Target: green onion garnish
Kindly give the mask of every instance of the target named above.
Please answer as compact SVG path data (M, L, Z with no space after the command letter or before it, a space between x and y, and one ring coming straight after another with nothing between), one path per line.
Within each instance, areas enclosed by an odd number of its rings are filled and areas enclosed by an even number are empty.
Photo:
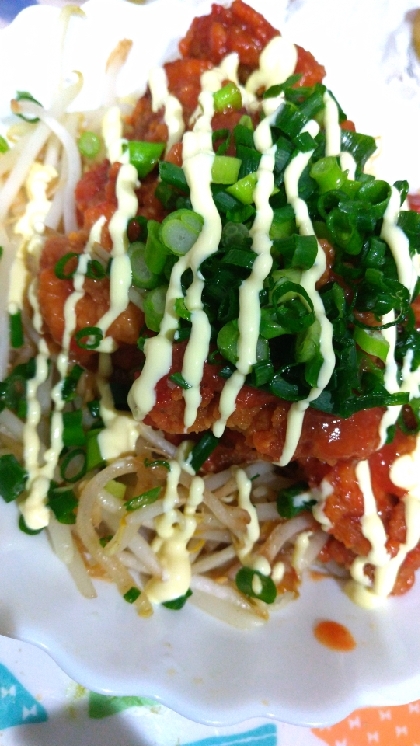
M259 599L267 604L272 604L275 600L277 596L277 590L275 584L271 578L249 567L242 567L237 573L235 577L235 582L239 590L248 597Z
M23 91L17 91L16 96L16 101L26 100L36 104L42 107L42 104L32 96L29 92ZM29 116L21 113L17 113L17 116L26 121L33 124L39 122L39 117Z
M103 334L102 330L98 327L85 327L79 330L75 334L75 339L79 347L86 350L92 350L96 349L99 345L103 338Z
M240 91L234 82L229 82L224 86L213 94L215 112L222 112L228 110L240 110L242 106L242 96Z
M18 498L20 494L24 491L28 475L26 471L21 465L13 454L5 454L0 457L0 495L6 503L10 502Z
M124 601L125 599L128 603L132 604L138 599L141 594L141 593L140 589L135 586L133 586L123 595Z
M126 145L129 155L130 162L137 170L139 178L143 178L151 172L158 162L165 148L165 143L128 140Z
M174 373L169 376L169 380L170 380L177 385L186 390L191 388L192 387L179 372L175 372L177 373Z
M87 458L85 450L79 447L68 451L63 458L60 465L60 474L64 482L74 483L81 479L86 474L87 468Z
M175 599L161 603L164 607L173 610L178 610L182 609L185 605L187 600L192 594L192 590L188 589L185 594Z
M147 458L145 458L144 463L145 467L150 468L158 467L162 467L169 471L170 469L170 465L168 461L158 459L154 460L150 460Z
M18 526L19 530L28 535L37 535L43 531L43 529L30 529L27 525L23 515L21 514L19 515Z
M128 512L131 512L137 510L153 503L159 498L161 491L162 487L154 487L139 495L129 500L125 503L125 507Z
M204 463L211 454L218 444L219 439L210 432L206 432L197 444L196 442L187 459L187 462L192 468L197 473Z
M9 324L10 344L12 348L16 349L22 347L24 342L24 337L22 319L21 311L17 311L17 312L9 314Z
M61 393L63 401L67 402L73 400L75 396L78 383L83 373L83 368L79 365L75 363L63 381Z
M64 412L62 416L63 420L63 431L62 436L64 447L80 446L84 445L86 438L82 422L83 415L82 408L68 412Z
M57 278L63 280L68 280L73 278L76 272L77 268L77 261L73 260L78 260L79 254L75 252L68 252L55 263L54 272Z
M4 153L7 152L10 148L10 147L6 139L1 135L0 136L0 153Z
M302 512L310 510L316 501L311 498L308 486L307 484L302 482L287 488L280 490L277 497L277 510L280 516L287 519L290 519Z
M65 524L74 524L76 520L75 511L78 505L78 501L73 490L67 486L61 487L53 484L50 488L48 492L47 506L51 508L58 522Z
M95 133L91 131L84 131L78 139L77 142L78 149L82 156L91 159L95 158L99 154L101 147L101 140L99 136Z

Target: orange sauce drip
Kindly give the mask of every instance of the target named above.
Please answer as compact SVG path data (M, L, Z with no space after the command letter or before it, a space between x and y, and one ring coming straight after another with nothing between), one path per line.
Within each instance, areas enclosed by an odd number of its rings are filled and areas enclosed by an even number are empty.
M314 627L314 633L315 637L320 643L333 650L341 652L347 652L352 650L356 647L356 643L350 631L342 624L329 620L321 620Z

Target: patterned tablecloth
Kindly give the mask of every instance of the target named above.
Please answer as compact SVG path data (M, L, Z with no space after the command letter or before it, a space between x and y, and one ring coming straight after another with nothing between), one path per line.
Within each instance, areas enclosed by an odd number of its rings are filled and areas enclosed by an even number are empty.
M221 728L194 723L146 698L102 696L85 689L67 677L45 652L27 644L0 637L0 746L132 746L322 746L371 746L377 744L384 746L420 746L420 701L401 707L358 710L343 721L329 728L309 729L270 721L252 720L236 726ZM10 22L23 7L37 4L35 0L0 0L0 28ZM67 0L39 0L40 4L64 5Z

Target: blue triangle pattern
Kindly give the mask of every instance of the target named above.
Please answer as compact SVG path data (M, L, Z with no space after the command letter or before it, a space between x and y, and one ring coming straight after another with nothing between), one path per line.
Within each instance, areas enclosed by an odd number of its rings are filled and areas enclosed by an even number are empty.
M0 664L0 730L23 724L44 722L49 718L45 709L4 665Z
M22 10L28 6L37 4L37 0L1 0L0 5L0 18L10 23L16 15Z
M182 746L278 746L277 735L277 728L275 724L269 723L245 732L222 736L211 737L185 744Z

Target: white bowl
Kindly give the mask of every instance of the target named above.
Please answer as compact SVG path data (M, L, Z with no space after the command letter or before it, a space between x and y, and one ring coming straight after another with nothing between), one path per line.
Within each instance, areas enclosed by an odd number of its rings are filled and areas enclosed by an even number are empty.
M403 598L388 600L382 609L367 611L352 605L334 580L305 580L299 600L273 615L267 626L246 633L228 627L189 606L179 613L160 608L150 620L139 619L132 607L122 601L113 587L98 581L98 599L86 600L79 595L65 569L52 552L44 535L28 537L17 530L16 506L0 503L0 633L38 644L48 652L70 676L88 688L110 694L151 696L193 720L215 723L232 723L254 716L268 716L293 723L319 725L335 722L359 706L399 704L420 697L420 639L417 622L420 605L420 585ZM381 26L383 37L362 55L363 40L359 32L355 62L349 82L350 51L356 44L353 34L359 10L366 12L366 1L352 3L352 12L340 4L340 35L334 33L335 3L318 1L318 29L309 23L314 3L298 3L286 26L297 42L306 44L330 69L335 93L353 119L373 132L384 122L384 109L393 112L386 124L386 140L392 149L380 168L391 180L411 174L420 186L420 150L413 134L419 131L419 114L404 122L413 105L420 111L416 81L398 78L398 64L405 64L401 56L388 56L388 67L382 67L382 50L400 21L405 34L403 14L399 22L386 1L371 3L388 23ZM87 87L75 106L96 106L100 101L100 85L104 61L117 40L134 37L135 46L119 81L119 92L124 95L144 86L148 69L176 52L176 41L185 31L195 12L208 11L209 0L157 0L144 8L115 0L90 0L85 6L86 19L73 18L65 57L67 70L83 69ZM9 100L17 90L27 90L48 106L58 62L57 8L42 6L26 9L10 27L0 32L0 67L2 74L0 117L7 117ZM316 642L312 629L319 619L331 619L343 623L357 640L355 650L345 653L334 652ZM255 0L254 5L280 24L286 14L286 3ZM404 85L410 89L413 98L407 104ZM395 141L397 127L404 127L404 134ZM373 114L367 114L369 101L375 103Z

